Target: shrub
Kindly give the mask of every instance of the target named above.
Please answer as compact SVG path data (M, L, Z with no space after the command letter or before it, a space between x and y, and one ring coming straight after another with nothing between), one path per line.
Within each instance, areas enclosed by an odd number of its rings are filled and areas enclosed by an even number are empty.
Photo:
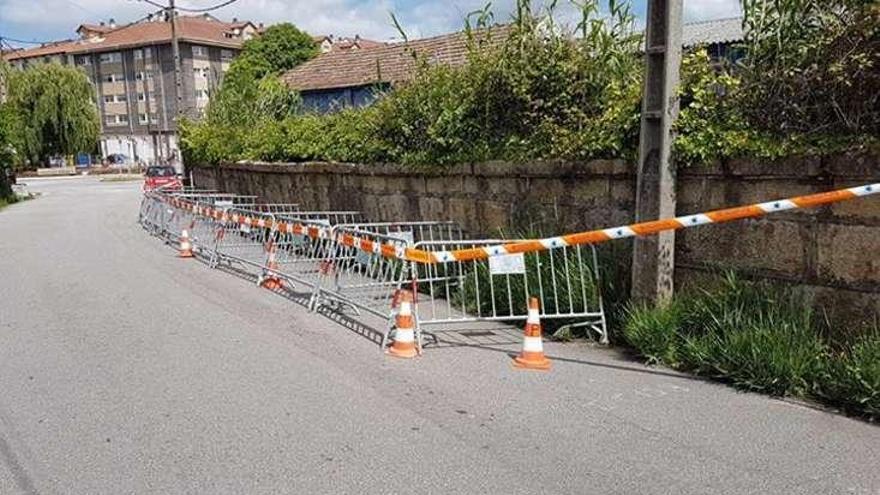
M827 134L856 133L876 136L880 131L880 4L874 1L856 0L744 0L746 57L744 61L742 74L744 90L742 107L753 127L784 136L792 133L807 134Z
M825 377L817 388L815 395L828 402L838 405L851 412L860 413L875 417L880 417L880 331L876 330L865 335L844 351L834 354L827 364Z
M825 336L823 326L813 319L808 301L798 291L764 282L744 282L729 274L719 286L677 296L668 304L656 307L630 307L626 314L623 335L627 343L651 363L658 363L728 383L740 388L774 395L814 398L854 413L880 418L880 330L868 332L837 351Z
M632 306L625 313L625 322L623 328L623 336L626 342L635 349L652 364L663 363L676 369L681 365L680 354L685 340L679 331L682 323L682 309L680 303L674 302L667 306L659 308L650 308L643 306Z

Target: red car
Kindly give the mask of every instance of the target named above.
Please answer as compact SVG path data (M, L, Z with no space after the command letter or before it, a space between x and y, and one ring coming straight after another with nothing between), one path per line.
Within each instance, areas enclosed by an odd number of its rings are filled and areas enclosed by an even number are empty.
M143 189L147 191L159 188L174 190L178 190L182 188L182 183L174 167L168 166L151 166L146 171Z

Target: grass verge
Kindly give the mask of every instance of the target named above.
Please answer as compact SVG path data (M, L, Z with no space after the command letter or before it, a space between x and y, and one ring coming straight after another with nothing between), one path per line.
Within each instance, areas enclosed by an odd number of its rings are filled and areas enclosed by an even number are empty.
M718 380L746 390L818 401L856 415L880 420L880 333L876 329L839 343L828 336L833 335L814 318L808 301L793 289L767 283L744 282L729 274L718 287L683 294L662 307L632 306L626 311L623 329L624 340L650 362Z

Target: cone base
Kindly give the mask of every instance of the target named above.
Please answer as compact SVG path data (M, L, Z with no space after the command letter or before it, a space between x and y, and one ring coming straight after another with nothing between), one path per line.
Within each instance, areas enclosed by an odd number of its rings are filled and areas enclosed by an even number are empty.
M194 254L190 251L183 251L178 254L179 259L180 258L193 258L194 256Z
M417 350L413 347L408 349L397 349L392 346L386 350L386 354L387 354L393 357L408 359L415 358L418 354Z
M275 290L282 289L284 286L280 279L272 278L267 278L259 285L262 287L269 290Z
M513 360L513 366L519 369L549 370L551 368L552 364L550 360L544 357L536 359L526 359L521 356L516 356Z

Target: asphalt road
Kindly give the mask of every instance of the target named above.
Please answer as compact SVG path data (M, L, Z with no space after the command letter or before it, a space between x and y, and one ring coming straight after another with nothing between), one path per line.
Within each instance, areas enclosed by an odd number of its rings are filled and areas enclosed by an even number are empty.
M441 345L408 362L382 357L370 334L310 313L297 304L194 260L182 260L136 224L139 194L137 183L100 183L92 178L30 180L31 189L45 193L41 198L0 210L0 494L245 493L574 493L578 494L707 493L880 493L880 427L799 405L733 390L627 360L613 351L586 344L547 344L555 368L550 373L513 371L507 354L516 344Z

